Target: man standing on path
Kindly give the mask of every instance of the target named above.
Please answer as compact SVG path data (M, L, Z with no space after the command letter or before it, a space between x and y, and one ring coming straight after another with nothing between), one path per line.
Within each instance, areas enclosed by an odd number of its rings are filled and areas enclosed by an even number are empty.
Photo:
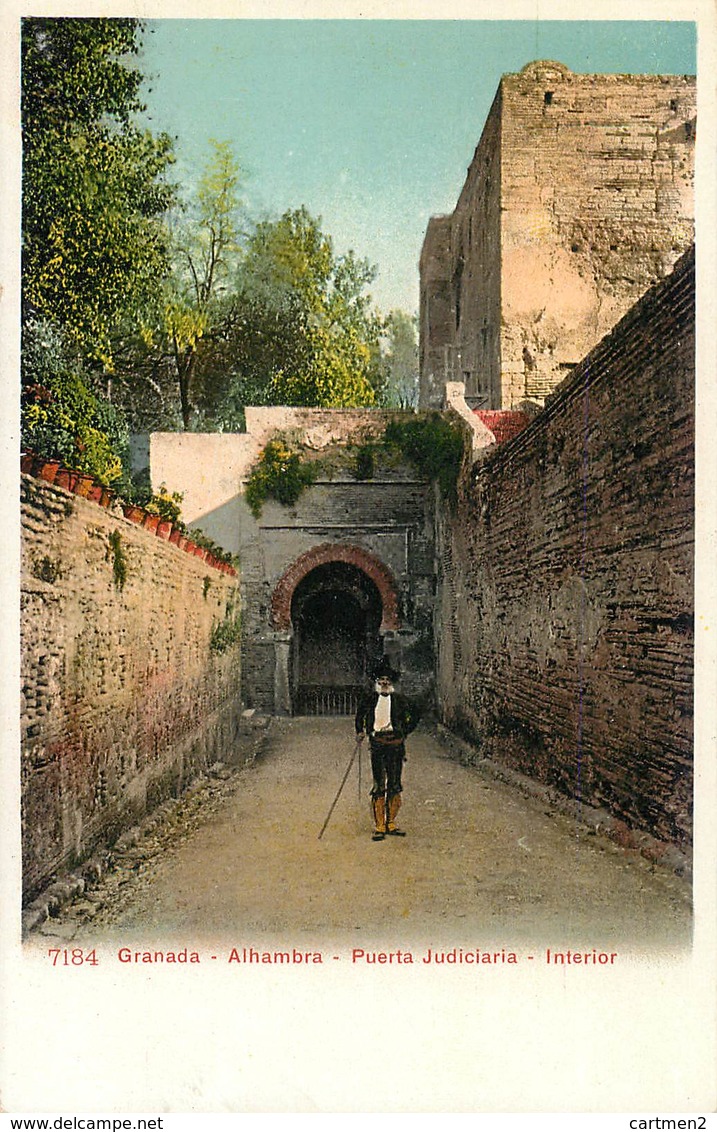
M375 672L374 690L363 699L359 705L355 722L357 737L360 742L368 733L373 777L371 796L375 828L371 839L377 841L384 840L386 836L405 836L404 831L397 828L396 817L401 804L402 780L402 767L406 757L404 739L416 728L418 716L405 697L395 691L394 686L400 675L391 665L388 658L384 656Z

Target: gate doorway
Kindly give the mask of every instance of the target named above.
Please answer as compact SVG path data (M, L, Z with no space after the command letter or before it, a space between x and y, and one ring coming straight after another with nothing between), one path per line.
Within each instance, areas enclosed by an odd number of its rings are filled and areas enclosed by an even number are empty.
M369 674L381 651L380 627L382 619L382 602L377 586L362 570L352 564L338 561L318 566L307 574L296 587L291 604L293 631L290 677L291 685L292 712L296 715L347 715L356 712L359 697L365 690Z

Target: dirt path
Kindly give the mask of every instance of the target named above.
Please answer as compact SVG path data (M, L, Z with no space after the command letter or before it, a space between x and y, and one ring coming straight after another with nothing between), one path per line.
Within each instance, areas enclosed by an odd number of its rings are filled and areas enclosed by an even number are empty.
M220 794L195 811L187 829L164 852L138 849L135 869L107 879L94 894L41 927L34 935L93 944L118 939L126 943L228 941L233 946L256 946L273 941L298 947L346 945L503 947L533 942L555 947L681 948L691 939L688 883L574 824L535 798L526 798L506 784L452 761L439 740L421 729L409 740L400 823L408 836L374 843L370 836L368 751L364 748L360 800L356 763L322 839L318 836L353 750L351 719L274 720L260 761L223 784Z

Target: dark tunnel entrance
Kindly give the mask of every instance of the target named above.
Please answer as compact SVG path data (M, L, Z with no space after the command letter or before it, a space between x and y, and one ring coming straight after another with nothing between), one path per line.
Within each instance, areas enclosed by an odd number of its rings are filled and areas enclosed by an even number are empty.
M294 629L290 673L293 715L341 715L355 713L359 696L365 689L371 668L381 651L379 630L382 618L382 601L377 587L361 569L344 562L332 562L317 567L305 576L297 586L292 599L291 618Z

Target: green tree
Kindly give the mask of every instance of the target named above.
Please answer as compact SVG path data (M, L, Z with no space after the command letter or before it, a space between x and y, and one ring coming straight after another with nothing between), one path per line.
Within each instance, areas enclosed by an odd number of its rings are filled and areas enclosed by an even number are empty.
M123 360L120 396L133 423L140 427L179 427L187 429L197 421L203 375L222 364L231 286L240 253L242 202L239 196L240 169L228 143L211 140L212 153L192 198L178 203L169 215L171 271L128 356Z
M126 323L136 322L166 269L165 237L161 218L173 198L165 176L173 154L168 136L155 137L134 125L134 115L143 109L139 94L143 76L129 61L137 53L140 24L136 19L88 19L31 17L22 23L23 230L23 320L44 319L62 327L67 344L95 366L112 367L113 338Z
M180 225L174 239L174 268L163 310L163 331L175 369L179 392L183 427L189 429L193 408L194 381L203 341L207 346L222 333L227 280L239 253L239 216L241 205L238 190L240 181L239 168L228 142L212 141L213 153L199 183L196 200L188 211L188 221Z
M418 402L419 372L417 332L417 320L415 315L411 315L400 309L390 311L385 324L383 361L385 377L385 399L388 406L404 409L416 408Z
M220 366L206 376L204 387L204 411L234 428L244 405L248 403L343 407L375 404L381 389L380 343L381 320L366 289L375 276L375 269L351 252L337 257L331 240L305 207L285 212L278 220L259 222L249 236L236 279L236 292L227 307Z
M21 439L23 450L42 456L58 458L71 468L87 472L106 485L116 484L124 477L129 455L129 437L123 415L110 403L90 390L88 376L76 358L71 357L66 350L59 329L48 323L29 321L24 328L22 363Z

